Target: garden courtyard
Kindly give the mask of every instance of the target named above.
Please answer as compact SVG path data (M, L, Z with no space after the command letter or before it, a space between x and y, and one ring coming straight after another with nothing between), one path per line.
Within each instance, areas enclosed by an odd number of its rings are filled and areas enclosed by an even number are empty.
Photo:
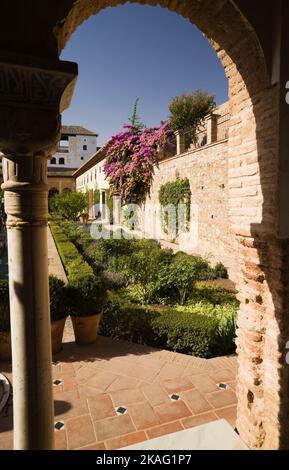
M96 343L88 346L76 346L69 320L67 320L63 350L54 357L53 370L53 384L55 415L54 420L56 428L54 432L56 449L78 449L89 450L118 449L142 441L221 419L226 419L234 428L236 416L235 378L237 373L237 361L235 355L210 359L203 359L109 338L99 337ZM8 405L0 417L0 450L13 449L12 405ZM0 369L11 380L11 363L7 361L0 361Z

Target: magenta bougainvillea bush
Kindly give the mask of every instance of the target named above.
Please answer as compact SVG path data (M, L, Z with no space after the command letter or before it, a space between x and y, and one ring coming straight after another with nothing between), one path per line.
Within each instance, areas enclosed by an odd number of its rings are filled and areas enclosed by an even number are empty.
M138 204L143 203L150 190L154 172L154 168L158 163L159 147L163 147L170 132L167 124L157 128L150 128L140 129L134 126L124 125L124 130L111 138L103 149L106 156L106 160L104 166L104 171L110 185L111 195L119 195L123 203L133 203Z

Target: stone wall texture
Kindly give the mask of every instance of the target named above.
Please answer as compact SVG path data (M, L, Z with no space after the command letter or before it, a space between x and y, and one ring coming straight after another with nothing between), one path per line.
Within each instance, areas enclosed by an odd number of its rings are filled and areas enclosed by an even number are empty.
M228 140L219 142L161 161L155 173L150 195L147 199L143 220L143 227L153 238L158 237L155 230L156 224L152 224L152 214L159 219L157 207L159 203L159 190L161 186L170 181L174 181L178 178L188 178L190 183L192 212L191 210L190 231L182 237L173 240L163 232L162 239L174 243L173 248L203 256L209 259L212 263L220 261L228 268L232 279L236 278L236 260L234 254L235 237L231 230L229 217L228 180Z

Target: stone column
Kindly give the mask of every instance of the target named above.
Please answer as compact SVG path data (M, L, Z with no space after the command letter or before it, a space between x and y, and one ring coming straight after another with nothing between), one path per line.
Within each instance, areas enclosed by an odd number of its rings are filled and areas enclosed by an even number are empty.
M206 127L207 131L207 145L209 145L217 141L217 127L218 115L212 113L205 118Z
M50 320L48 278L47 237L47 215L48 211L47 200L46 170L47 164L45 156L38 154L31 154L21 155L15 156L8 155L3 162L4 183L2 187L5 191L5 210L7 214L7 227L9 267L10 309L13 365L14 441L16 449L52 449L53 437L53 413L51 361Z
M181 155L181 154L185 153L185 139L184 132L182 131L179 131L175 132L177 144L177 155Z
M36 63L36 59L18 57L17 64L12 63L7 55L0 65L0 149L4 154L3 167L5 198L5 209L8 215L7 222L10 304L12 349L14 416L14 449L22 450L53 449L53 409L51 363L50 317L48 278L47 232L47 219L48 205L46 173L47 169L47 158L54 153L60 134L60 112L68 106L73 89L77 68L74 64L59 61L55 63Z

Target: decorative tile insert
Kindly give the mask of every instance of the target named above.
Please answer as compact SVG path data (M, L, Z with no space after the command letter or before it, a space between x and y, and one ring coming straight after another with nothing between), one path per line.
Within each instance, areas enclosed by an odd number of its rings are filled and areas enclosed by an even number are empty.
M172 394L170 397L171 400L174 401L179 401L180 400L180 396L176 394Z
M59 421L55 423L54 426L55 430L58 431L59 431L64 428L64 422L60 421Z
M53 384L54 386L58 386L62 384L62 380L58 379L56 379L53 381Z
M123 415L127 413L127 409L123 406L120 406L116 408L116 411L118 415Z
M219 383L218 386L219 389L224 390L228 389L228 385L224 383Z

